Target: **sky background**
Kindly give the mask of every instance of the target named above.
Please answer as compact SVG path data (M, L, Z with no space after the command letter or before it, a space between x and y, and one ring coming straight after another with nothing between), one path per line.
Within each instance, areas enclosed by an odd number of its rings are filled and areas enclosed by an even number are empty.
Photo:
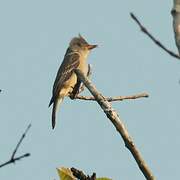
M169 48L177 53L172 26L172 18L170 12L174 1L167 0L159 1L155 0L149 1L144 0L132 1L101 1L93 0L89 1L79 0L75 1L61 0L33 0L29 1L21 0L11 0L1 1L0 6L0 89L4 90L0 94L1 125L0 130L0 164L8 160L16 144L29 123L33 123L31 128L18 151L17 155L29 152L31 156L13 164L0 168L0 179L7 180L13 179L18 180L48 180L59 179L55 167L75 167L81 169L88 174L96 172L98 176L107 176L114 180L125 179L145 179L130 153L125 147L122 139L96 102L81 101L77 100L73 101L66 98L60 109L57 119L57 125L54 132L51 128L51 110L48 106L51 96L53 83L58 69L61 63L68 44L72 37L77 36L79 32L86 38L88 42L98 44L99 48L93 50L87 61L93 65L92 81L101 93L107 96L130 95L143 92L149 93L150 97L146 99L130 100L112 103L124 122L142 155L156 177L164 180L179 179L180 125L180 83L180 61L173 58L159 48L139 30L139 28L130 17L129 12L134 12L148 29ZM86 91L82 93L88 96L90 92Z

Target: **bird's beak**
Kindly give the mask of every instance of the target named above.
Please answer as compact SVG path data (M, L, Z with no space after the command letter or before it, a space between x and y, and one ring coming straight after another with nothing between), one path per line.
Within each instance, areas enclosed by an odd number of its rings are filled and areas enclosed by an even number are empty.
M87 46L88 50L90 50L95 48L99 45L92 45L88 44Z

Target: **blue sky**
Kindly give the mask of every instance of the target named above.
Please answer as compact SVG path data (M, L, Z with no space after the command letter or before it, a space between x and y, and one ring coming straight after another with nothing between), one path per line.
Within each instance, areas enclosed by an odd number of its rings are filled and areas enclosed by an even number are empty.
M32 123L32 127L19 150L18 155L29 152L31 156L18 162L14 165L10 165L0 169L0 179L30 180L35 179L59 179L55 168L63 166L70 167L74 166L89 174L96 172L98 176L106 176L115 179L144 179L129 151L125 147L123 141L97 104L93 102L66 99L60 109L57 119L57 126L53 132L51 128L51 109L47 107L51 97L52 87L56 73L62 60L70 39L80 33L91 43L99 44L99 48L93 50L88 59L93 67L92 81L101 93L107 96L128 95L144 92L149 93L149 98L112 103L114 107L120 115L147 163L157 178L166 180L179 178L180 124L180 114L179 110L180 104L180 86L179 82L180 76L180 61L174 59L160 49L143 34L129 16L129 12L134 12L149 30L168 47L177 53L172 27L172 18L170 13L173 3L167 0L161 1L126 1L122 2L117 0L104 2L92 0L87 2L82 0L74 1L57 0L49 1L24 1L20 0L14 1L1 1L0 12L0 20L1 24L0 33L0 46L1 50L0 57L0 87L3 91L0 95L1 123L0 130L0 163L8 159L20 137L29 123ZM86 91L82 93L88 96L90 92Z

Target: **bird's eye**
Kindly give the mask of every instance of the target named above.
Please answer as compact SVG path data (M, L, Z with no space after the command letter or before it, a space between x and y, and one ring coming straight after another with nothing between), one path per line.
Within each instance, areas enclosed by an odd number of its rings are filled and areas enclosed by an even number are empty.
M81 47L81 44L79 43L76 44L80 47Z

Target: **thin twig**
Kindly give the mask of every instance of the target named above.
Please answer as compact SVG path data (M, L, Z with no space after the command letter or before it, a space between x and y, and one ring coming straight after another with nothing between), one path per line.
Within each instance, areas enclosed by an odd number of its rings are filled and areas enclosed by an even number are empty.
M138 24L142 32L146 34L154 43L166 52L171 56L179 60L180 60L180 56L167 48L157 39L148 31L146 27L143 26L136 16L132 13L130 13L131 18Z
M6 165L13 163L15 163L15 161L21 160L23 158L30 156L30 153L27 153L23 155L15 158L14 159L10 159L10 160L0 165L0 168Z
M31 126L31 124L29 124L27 128L23 134L22 135L13 152L11 156L10 160L9 160L6 162L0 165L0 168L6 165L13 163L15 163L15 161L21 160L23 158L30 156L30 153L27 153L22 155L18 157L15 157L16 154L18 149L19 149L20 146L27 133Z
M113 124L123 139L126 146L133 156L139 167L139 168L147 180L155 180L155 178L152 173L148 166L144 160L132 139L129 134L123 122L120 118L116 111L112 108L111 103L110 103L104 98L102 94L100 94L96 88L91 82L80 70L76 69L75 72L78 77L84 84L88 89L94 97L99 105L100 105L106 115L110 120Z
M141 94L137 94L128 96L124 96L110 97L105 97L106 100L110 102L115 101L120 101L132 99L145 98L149 97L150 96L146 93L139 93ZM78 95L74 98L76 99L83 100L95 101L97 100L93 97L95 96L86 96Z

